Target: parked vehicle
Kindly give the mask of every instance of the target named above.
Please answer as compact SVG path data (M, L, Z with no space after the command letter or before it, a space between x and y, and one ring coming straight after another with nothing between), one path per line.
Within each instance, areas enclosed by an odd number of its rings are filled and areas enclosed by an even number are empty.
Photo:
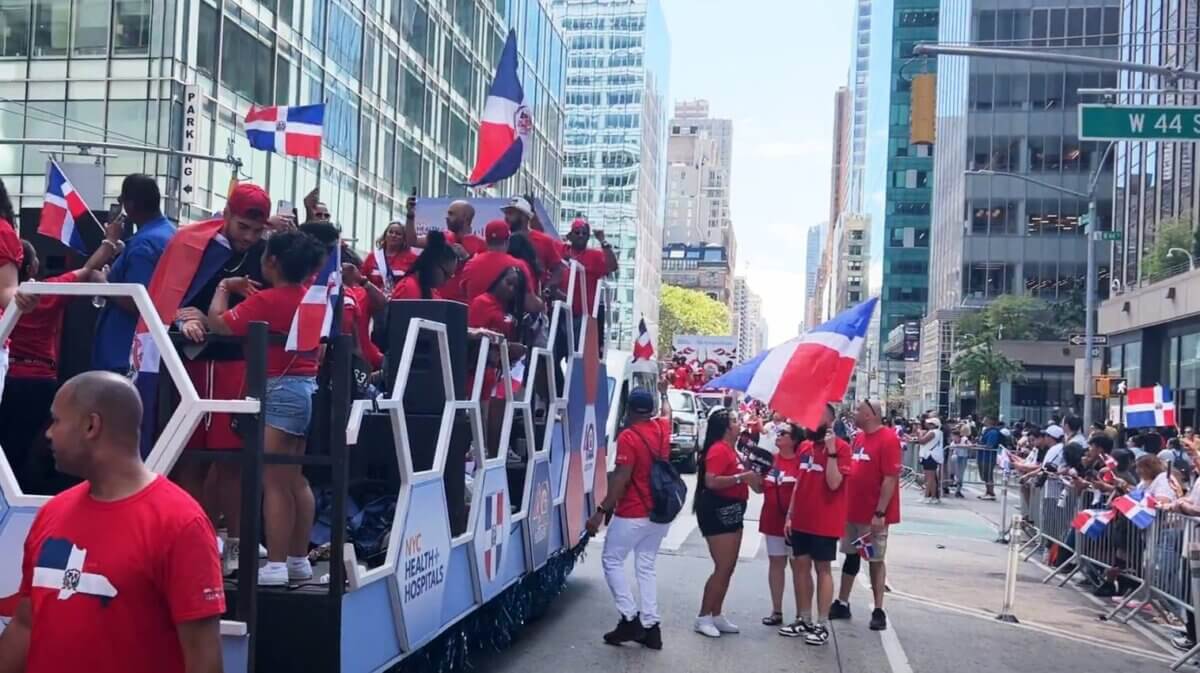
M707 414L697 395L691 391L673 388L667 390L672 413L672 432L670 444L671 459L681 464L681 469L686 472L694 472L697 468L697 461L707 424Z
M605 361L607 372L610 405L606 425L609 447L608 454L609 470L613 469L616 453L616 437L625 424L626 408L629 392L635 388L641 387L654 391L658 391L659 364L655 361L633 360L631 352L607 349ZM656 394L656 414L660 408Z

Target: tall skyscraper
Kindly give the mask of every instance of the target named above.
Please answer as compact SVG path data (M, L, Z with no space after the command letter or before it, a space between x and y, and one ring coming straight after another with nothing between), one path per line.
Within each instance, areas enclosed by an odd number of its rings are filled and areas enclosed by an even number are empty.
M421 195L466 195L465 182L475 160L477 130L488 86L510 27L517 31L524 88L534 110L532 145L520 174L500 185L500 190L531 191L557 213L560 187L565 53L562 34L550 18L547 0L460 0L450 9L417 2L385 3L207 0L203 2L92 0L35 3L5 3L0 10L0 87L3 97L0 136L7 138L63 138L182 149L185 83L201 97L192 152L225 157L229 151L245 162L244 171L276 199L297 203L316 186L346 238L365 250L392 218L401 217L406 196L414 186ZM121 151L106 160L105 204L116 197L125 174L142 171L158 180L168 216L186 221L206 218L224 205L232 168L219 162L192 161L185 180L179 156ZM250 105L303 105L327 101L322 160L300 160L250 149L241 123ZM19 206L41 206L46 160L36 147L0 146L0 169Z
M825 231L829 227L827 222L809 228L806 237L805 262L805 294L806 316L809 314L811 306L816 302L817 282ZM809 327L820 323L814 322Z
M981 308L999 296L1017 294L1053 301L1079 300L1086 280L1087 241L1079 224L1088 202L1007 176L966 176L967 169L1016 173L1079 192L1086 192L1091 172L1101 166L1097 228L1111 228L1112 161L1100 165L1106 144L1078 140L1079 88L1116 87L1116 73L1054 64L1033 64L1017 61L943 57L937 81L937 152L934 171L929 310L922 328L921 359L922 408L956 412L960 397L951 393L949 364L954 345L954 324L963 312ZM1118 0L1070 0L1064 6L1045 8L1036 0L944 0L941 8L939 41L945 42L1042 48L1071 47L1070 53L1114 59L1118 57ZM1020 385L1000 382L1000 408L1005 417L1043 421L1054 407L1077 408L1073 390L1073 357L1056 348L1035 367L1027 365ZM1100 269L1100 289L1106 289L1107 268Z
M604 229L617 251L621 266L610 280L608 331L618 348L631 349L639 319L644 318L654 333L659 311L667 131L665 106L668 94L670 42L659 0L552 0L553 15L564 32L567 48L566 122L562 198L562 221L567 224L576 217L585 217L595 229Z
M667 243L704 243L726 247L732 264L736 264L736 243L730 213L730 198L732 155L732 120L710 117L708 100L677 101L674 115L669 121L667 197L664 239Z
M764 323L762 316L762 299L749 286L745 277L739 276L734 278L734 296L732 313L734 333L737 342L738 354L738 363L750 360L764 347L762 330Z

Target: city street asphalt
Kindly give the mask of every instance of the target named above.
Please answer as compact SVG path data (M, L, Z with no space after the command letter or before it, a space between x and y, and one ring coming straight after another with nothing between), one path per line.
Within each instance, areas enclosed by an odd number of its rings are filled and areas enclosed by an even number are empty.
M702 587L712 567L703 541L686 513L673 524L658 561L659 599L665 648L657 653L634 645L615 647L603 644L600 636L615 624L617 617L600 568L598 539L572 574L567 589L543 619L530 626L510 649L488 661L482 669L492 673L611 672L680 673L687 671L851 671L896 673L1029 672L1078 669L1096 673L1166 670L1174 652L1148 629L1099 620L1106 606L1070 585L1041 584L1045 569L1032 562L1021 563L1013 612L1020 622L1012 625L995 620L1003 600L1006 545L994 543L1000 504L969 499L945 501L942 505L922 505L917 490L904 490L903 522L892 531L888 549L890 592L885 602L891 628L878 633L867 629L871 600L863 569L852 597L853 619L833 622L833 637L827 647L811 647L797 639L784 639L759 622L771 610L767 591L765 547L748 541L758 535L756 522L748 522L743 552L726 603L725 614L741 627L741 633L711 640L691 631ZM790 619L795 607L786 599L785 611ZM756 519L757 502L749 509Z

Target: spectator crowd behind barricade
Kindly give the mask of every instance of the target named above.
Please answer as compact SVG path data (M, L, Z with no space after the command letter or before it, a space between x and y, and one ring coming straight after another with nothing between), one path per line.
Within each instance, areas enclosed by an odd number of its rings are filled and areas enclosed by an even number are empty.
M146 413L141 441L143 457L158 435L157 391L138 375L149 345L133 300L114 296L101 305L90 342L63 334L64 317L73 298L22 293L20 282L118 282L144 285L185 363L185 369L201 398L239 399L245 396L247 370L240 342L252 322L266 322L268 333L265 453L303 456L314 416L313 398L324 362L324 339L312 339L299 329L301 306L311 289L341 277L341 319L333 321L328 335L352 335L356 396L372 397L382 389L385 368L397 366L382 330L390 301L451 299L467 305L468 340L476 350L482 342L505 343L515 372L534 347L554 344L557 356L562 335L548 335L549 313L557 300L568 302L576 324L593 310L601 280L617 269L617 256L602 231L577 218L562 243L544 232L530 196L515 196L502 209L505 217L476 227L474 209L465 199L449 204L444 229L418 233L415 224L416 197L407 198L404 219L390 222L362 255L340 238L345 222L335 222L316 190L305 196L302 222L296 209L272 214L272 198L258 185L243 183L232 186L225 207L210 220L177 226L163 215L159 187L148 175L127 176L101 243L79 268L47 278L32 241L21 241L7 190L0 182L0 311L21 311L9 343L0 344L0 444L24 491L51 495L77 482L55 470L55 459L42 435L50 422L49 406L59 387L61 350L90 348L90 368L137 379ZM267 563L259 569L259 584L278 587L312 580L310 533L314 519L314 494L299 464L268 464L264 470L263 525ZM226 575L234 574L240 559L241 476L238 461L181 460L170 477L201 505L217 532ZM188 441L185 450L238 451L244 445L237 418L229 414L207 413ZM482 391L488 450L498 445L505 396L498 348L491 348ZM572 298L566 295L573 265L584 274Z

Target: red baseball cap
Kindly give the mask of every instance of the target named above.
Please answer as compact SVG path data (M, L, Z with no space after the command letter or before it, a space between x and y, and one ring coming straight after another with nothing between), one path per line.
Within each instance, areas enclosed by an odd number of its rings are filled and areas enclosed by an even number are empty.
M258 221L265 222L268 218L271 209L270 198L264 189L254 183L239 183L230 194L227 203L227 210L232 216L248 218Z
M578 230L586 229L589 227L589 223L585 219L581 218L577 218L571 223L570 230L572 233Z
M495 242L506 241L510 238L511 230L507 222L497 219L489 222L485 228L485 237L488 242Z

